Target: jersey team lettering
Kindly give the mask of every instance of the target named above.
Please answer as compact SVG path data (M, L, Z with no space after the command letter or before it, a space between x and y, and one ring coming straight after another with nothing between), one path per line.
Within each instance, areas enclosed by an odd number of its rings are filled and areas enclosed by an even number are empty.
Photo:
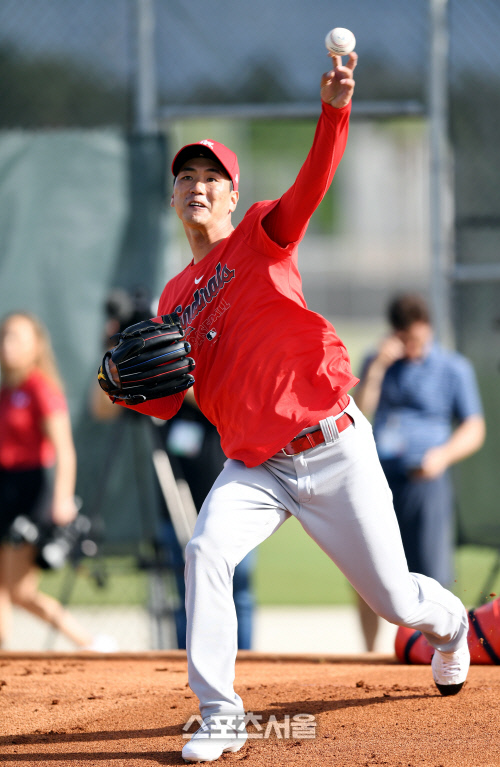
M193 302L184 309L179 304L174 311L179 315L181 327L185 330L196 317L206 308L207 304L211 303L223 287L235 277L235 270L228 268L226 263L222 268L220 261L216 267L215 274L208 280L206 285L193 293Z

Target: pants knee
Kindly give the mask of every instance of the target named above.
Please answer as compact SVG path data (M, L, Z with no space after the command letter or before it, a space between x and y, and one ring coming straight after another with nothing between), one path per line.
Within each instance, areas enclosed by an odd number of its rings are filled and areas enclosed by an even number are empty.
M374 608L372 607L379 617L383 618L390 623L401 626L411 622L411 616L412 606L407 598L398 598L396 594L388 598Z
M196 564L198 560L204 558L204 547L199 538L192 538L187 544L185 550L185 558L186 566Z
M232 577L234 570L234 566L231 566L227 557L217 544L200 536L189 541L185 549L186 569L195 568L207 568L219 570L228 571Z

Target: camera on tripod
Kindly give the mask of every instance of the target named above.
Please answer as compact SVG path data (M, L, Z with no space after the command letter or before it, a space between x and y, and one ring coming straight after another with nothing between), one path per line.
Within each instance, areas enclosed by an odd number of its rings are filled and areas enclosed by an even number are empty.
M37 549L36 564L42 569L60 569L69 561L75 563L83 557L95 557L98 552L98 546L92 535L92 524L90 519L81 513L72 522L65 526L51 525L38 525L28 518L21 515L15 518L10 529L9 539L14 543L29 543Z
M105 303L105 311L107 318L107 341L109 340L109 336L122 331L129 326L148 319L155 314L152 304L153 304L149 290L144 287L137 287L131 291L126 290L122 288L115 288L111 289L107 296Z

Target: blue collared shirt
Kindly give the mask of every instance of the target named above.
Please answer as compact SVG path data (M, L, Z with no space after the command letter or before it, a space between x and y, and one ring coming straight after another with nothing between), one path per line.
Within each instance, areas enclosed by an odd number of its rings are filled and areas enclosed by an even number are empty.
M443 444L450 438L454 424L459 423L472 416L482 414L482 406L475 374L471 363L459 353L446 350L434 343L423 358L416 360L401 359L387 369L382 385L381 394L374 421L374 435L380 460L400 463L403 470L418 468L426 451L430 448ZM365 362L365 370L372 358Z

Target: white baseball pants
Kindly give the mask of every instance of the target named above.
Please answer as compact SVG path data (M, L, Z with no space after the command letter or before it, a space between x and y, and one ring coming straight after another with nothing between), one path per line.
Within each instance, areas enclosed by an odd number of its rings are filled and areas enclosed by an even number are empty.
M351 399L346 411L355 422L339 434L335 422L341 414L320 422L326 442L291 458L279 453L255 468L246 468L243 463L229 459L202 507L192 538L186 548L186 590L188 670L190 687L199 698L202 718L214 714L241 714L244 710L242 700L234 691L235 661L237 650L237 625L232 593L232 578L235 567L247 553L271 535L293 514L310 536L324 550L373 610L390 622L420 630L434 647L444 651L455 650L467 637L468 623L467 614L460 600L434 580L408 571L390 490L379 462L370 424Z

